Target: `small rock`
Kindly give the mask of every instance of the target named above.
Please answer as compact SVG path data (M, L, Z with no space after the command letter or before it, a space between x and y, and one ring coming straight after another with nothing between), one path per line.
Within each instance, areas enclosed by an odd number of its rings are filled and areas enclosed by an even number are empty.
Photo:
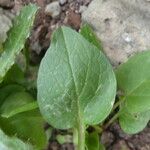
M49 15L54 18L58 17L61 11L61 9L58 1L55 1L51 3L46 6L45 11L46 14Z
M75 13L74 11L70 9L67 13L66 17L64 21L64 23L69 25L78 30L80 27L81 22L81 18L80 14Z
M59 142L54 141L50 142L49 141L48 148L46 149L55 150L60 150L61 149L61 145L57 143Z
M121 63L127 61L128 57L135 54L135 53L150 49L150 8L149 10L150 6L149 0L142 0L144 1L138 0L93 0L89 5L87 9L82 13L82 21L87 23L91 25L95 31L97 35L101 40L103 44L104 50L107 55L110 59L113 65L116 66Z
M128 146L132 149L136 148L135 147L133 143L129 142L128 141Z
M128 140L131 136L131 135L124 133L122 129L120 127L118 123L115 123L111 125L110 130L111 132L115 132L116 134L117 136L118 134L118 138L121 138L122 140L122 138L126 140Z
M60 5L63 5L67 3L67 0L59 0Z
M30 46L30 50L31 48L33 52L34 51L37 55L41 55L40 54L43 49L47 49L49 45L50 41L50 37L51 33L52 32L48 31L48 27L45 25L46 26L42 25L39 25L41 26L37 26L39 27L35 30L30 38L30 44L31 42Z
M112 150L130 150L130 149L124 140L121 140L119 141L115 144L113 145Z
M102 133L101 140L102 144L103 144L107 147L111 145L115 139L114 135L110 132L106 131Z
M74 145L72 143L69 143L61 145L62 149L65 150L73 150L74 149Z
M7 34L8 30L12 27L12 23L10 18L6 15L5 14L3 10L4 9L0 9L0 43L2 43L6 40L7 36Z
M37 0L37 4L42 8L44 7L44 1L42 0Z
M83 0L83 4L86 6L90 5L88 4L93 0Z
M0 5L1 7L12 8L14 5L14 0L0 0Z
M80 6L79 11L79 13L83 13L85 10L86 12L86 10L88 7L84 5L82 6Z

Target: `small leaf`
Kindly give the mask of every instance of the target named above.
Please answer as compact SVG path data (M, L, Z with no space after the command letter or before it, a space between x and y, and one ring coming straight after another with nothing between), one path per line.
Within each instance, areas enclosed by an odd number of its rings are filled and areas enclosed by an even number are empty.
M25 80L24 73L17 64L14 64L11 68L7 73L4 78L2 83L0 84L3 86L10 84L22 84L24 81Z
M33 110L37 108L38 108L38 106L37 101L33 101L35 102L32 102L28 104L26 104L20 107L15 109L8 113L3 113L2 116L3 117L9 118L17 114L28 111Z
M8 118L8 117L12 117L12 116L22 112L28 111L33 109L37 108L37 102L36 104L32 96L29 94L25 92L17 92L12 94L8 97L7 97L1 106L0 109L1 116Z
M43 126L44 122L38 110L36 109L38 106L36 102L30 94L24 91L25 92L15 92L8 96L3 103L0 108L1 117L0 124L1 127L7 134L12 135L16 135L20 138L31 142L31 143L35 145L39 148L44 148L44 147L46 143L46 135L45 135Z
M119 66L116 72L116 75L119 89L121 89L124 93L125 104L124 105L129 112L132 113L138 113L148 111L150 108L150 68L149 70L150 64L150 51L146 51L141 53L140 53L132 57L125 63Z
M92 133L87 133L86 136L86 144L87 150L105 150L104 146L100 143L100 141L98 133L94 132Z
M0 131L0 150L33 150L33 147L30 145L26 143L25 143L19 139L18 139L15 137L9 137L5 135L2 131L1 129Z
M1 83L6 73L11 67L14 64L15 60L15 59L18 54L22 49L24 46L26 40L29 36L30 30L33 24L34 19L37 9L37 8L35 5L31 4L29 5L24 7L20 13L20 15L15 18L13 26L10 30L8 34L8 37L6 41L3 46L4 51L1 55L0 60L0 67L1 65L0 72L0 81Z
M119 120L121 127L124 131L125 132L129 134L134 134L139 132L143 130L146 126L150 119L150 111L148 111L141 113L133 114L129 113L126 109L124 109L119 118Z
M7 119L5 118L0 117L0 126L7 134L13 136L11 135L15 135L18 137L31 143L39 150L44 149L47 142L46 138L46 134L45 134L43 126L44 126L44 122L43 119L40 114L38 110L37 109L35 110L29 111L21 113L18 114L14 116Z
M17 92L21 92L25 91L25 88L19 85L15 84L12 84L5 86L1 88L0 89L0 106L1 106L5 99L13 93Z
M82 26L80 30L80 34L87 40L94 45L100 50L103 51L102 43L101 42L93 31L91 27L87 24L86 24Z
M1 53L3 52L3 46L1 42L0 43L0 55L1 57Z
M97 124L104 120L108 115L112 109L115 98L116 90L116 80L114 75L113 70L109 62L101 51L86 40L78 33L71 29L66 27L61 27L54 32L51 44L51 46L46 53L41 63L38 75L38 80L37 84L38 88L38 101L41 112L44 118L53 126L57 128L63 129L72 128L70 127L80 126L84 124L88 125Z
M72 143L72 136L70 135L57 135L56 138L59 144Z

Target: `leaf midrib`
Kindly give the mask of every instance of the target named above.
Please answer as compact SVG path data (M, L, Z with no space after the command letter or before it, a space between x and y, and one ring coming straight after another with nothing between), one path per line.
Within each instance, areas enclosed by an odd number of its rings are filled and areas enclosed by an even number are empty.
M132 92L133 93L143 84L148 80L150 80L150 77L147 78L143 80L132 90L124 97L132 96Z
M80 117L76 119L78 120L76 120L80 127L80 124L83 124L81 123L82 121L82 114L81 113L79 100L78 97L79 99L77 92L77 87L75 81L75 79L72 68L70 61L69 53L68 50L66 40L65 38L63 29L61 28L62 33L64 41L64 44L66 49L68 62L70 70L74 85L76 97L77 104L76 102L77 107L78 111L77 109L78 113L78 117Z

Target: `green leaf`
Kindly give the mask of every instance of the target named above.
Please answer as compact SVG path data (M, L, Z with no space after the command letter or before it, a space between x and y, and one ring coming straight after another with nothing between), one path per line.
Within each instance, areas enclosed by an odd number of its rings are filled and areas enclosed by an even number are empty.
M70 135L57 135L56 138L59 144L72 143L72 136Z
M3 117L9 118L17 114L28 111L33 110L37 108L38 108L38 106L37 101L33 101L35 102L31 102L22 106L18 107L20 108L15 108L15 109L9 112L5 113L2 114L2 118Z
M38 110L37 109L35 110L29 111L21 113L18 114L14 116L7 119L1 117L0 120L0 127L9 135L15 135L20 138L29 142L36 146L36 150L40 150L45 148L47 142L46 137L46 135L44 131L44 123L43 119L40 114Z
M24 73L21 69L17 64L14 64L11 68L7 73L4 78L2 84L2 86L10 84L22 84L24 81L25 80Z
M3 103L0 108L0 112L1 116L6 117L6 118L11 117L19 113L27 111L34 109L38 107L36 102L35 102L33 98L29 93L25 92L19 92L11 94L9 97L7 97Z
M100 141L98 133L94 132L92 133L87 133L86 136L86 146L87 150L105 150L104 146L101 144L100 145Z
M33 150L33 147L30 145L26 143L25 143L19 139L15 137L9 137L2 132L2 130L0 130L0 149L3 150Z
M116 72L116 75L118 83L119 89L121 89L124 93L124 99L123 97L124 102L121 106L121 114L119 118L119 121L122 129L126 132L132 134L139 132L144 129L150 119L150 68L149 70L150 62L150 51L146 51L138 54L132 57L125 63L119 66L119 67Z
M99 150L106 150L104 145L100 143L99 142L100 147L99 145Z
M57 128L65 129L86 124L86 125L97 124L104 120L108 115L112 109L115 97L116 91L116 80L114 75L113 70L109 62L101 51L86 40L78 33L71 29L66 27L61 27L54 32L52 39L51 45L41 63L38 75L38 80L37 84L38 88L38 101L41 112L44 118L53 126Z
M3 46L1 42L0 43L0 55L1 57L1 53L3 52Z
M12 84L5 86L1 88L0 89L0 107L4 101L7 97L13 93L17 92L21 92L25 91L25 88L19 85L15 84Z
M87 40L94 45L100 50L103 51L102 43L101 42L93 31L91 27L87 24L86 24L82 26L80 30L80 34Z
M150 51L146 51L136 55L131 58L125 63L119 66L116 72L116 75L119 89L121 89L124 93L124 98L125 102L124 107L131 113L138 113L148 111L150 108L150 68L149 70L150 64Z
M134 134L139 132L143 130L146 126L150 119L150 110L142 113L133 114L129 113L126 109L124 109L119 118L119 122L121 126L121 127L124 131L125 132L129 134Z
M39 148L44 148L44 147L46 143L46 135L45 135L43 126L44 122L39 112L36 108L38 107L37 103L29 93L25 92L15 92L7 96L7 97L1 106L0 109L1 116L2 116L0 120L0 125L3 130L10 135L17 135L18 137L31 142L31 143L35 145Z
M24 46L27 37L28 39L30 31L30 30L33 24L34 19L37 9L37 8L35 5L31 4L29 5L24 7L20 13L20 15L15 18L13 26L10 30L8 34L8 37L6 41L3 46L4 51L1 56L0 59L0 67L1 65L0 72L0 81L1 83L6 73L11 67L14 64L15 60L15 59L18 54L22 49Z

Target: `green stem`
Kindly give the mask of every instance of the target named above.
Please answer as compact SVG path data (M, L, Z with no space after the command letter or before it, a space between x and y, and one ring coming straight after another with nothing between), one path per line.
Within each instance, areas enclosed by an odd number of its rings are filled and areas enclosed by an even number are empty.
M104 125L104 129L107 129L119 116L121 112L122 108L119 108L119 110L108 122ZM120 99L119 100L119 101L115 103L115 104L111 112L112 112L118 107L125 101L125 97L124 97Z
M97 133L101 134L103 130L99 125L93 125L92 127L94 128Z
M118 99L120 100L116 102L113 107L112 112L118 107L125 101L125 100L124 96L122 99Z
M85 150L85 127L84 123L81 118L80 118L77 130L78 130L78 150Z
M78 132L76 128L74 128L73 131L73 141L75 150L77 150L78 142Z
M117 113L104 125L104 129L106 129L119 117L120 113L119 111L118 113Z
M116 102L112 110L113 111L118 107L119 107L122 102L120 99L118 102Z

